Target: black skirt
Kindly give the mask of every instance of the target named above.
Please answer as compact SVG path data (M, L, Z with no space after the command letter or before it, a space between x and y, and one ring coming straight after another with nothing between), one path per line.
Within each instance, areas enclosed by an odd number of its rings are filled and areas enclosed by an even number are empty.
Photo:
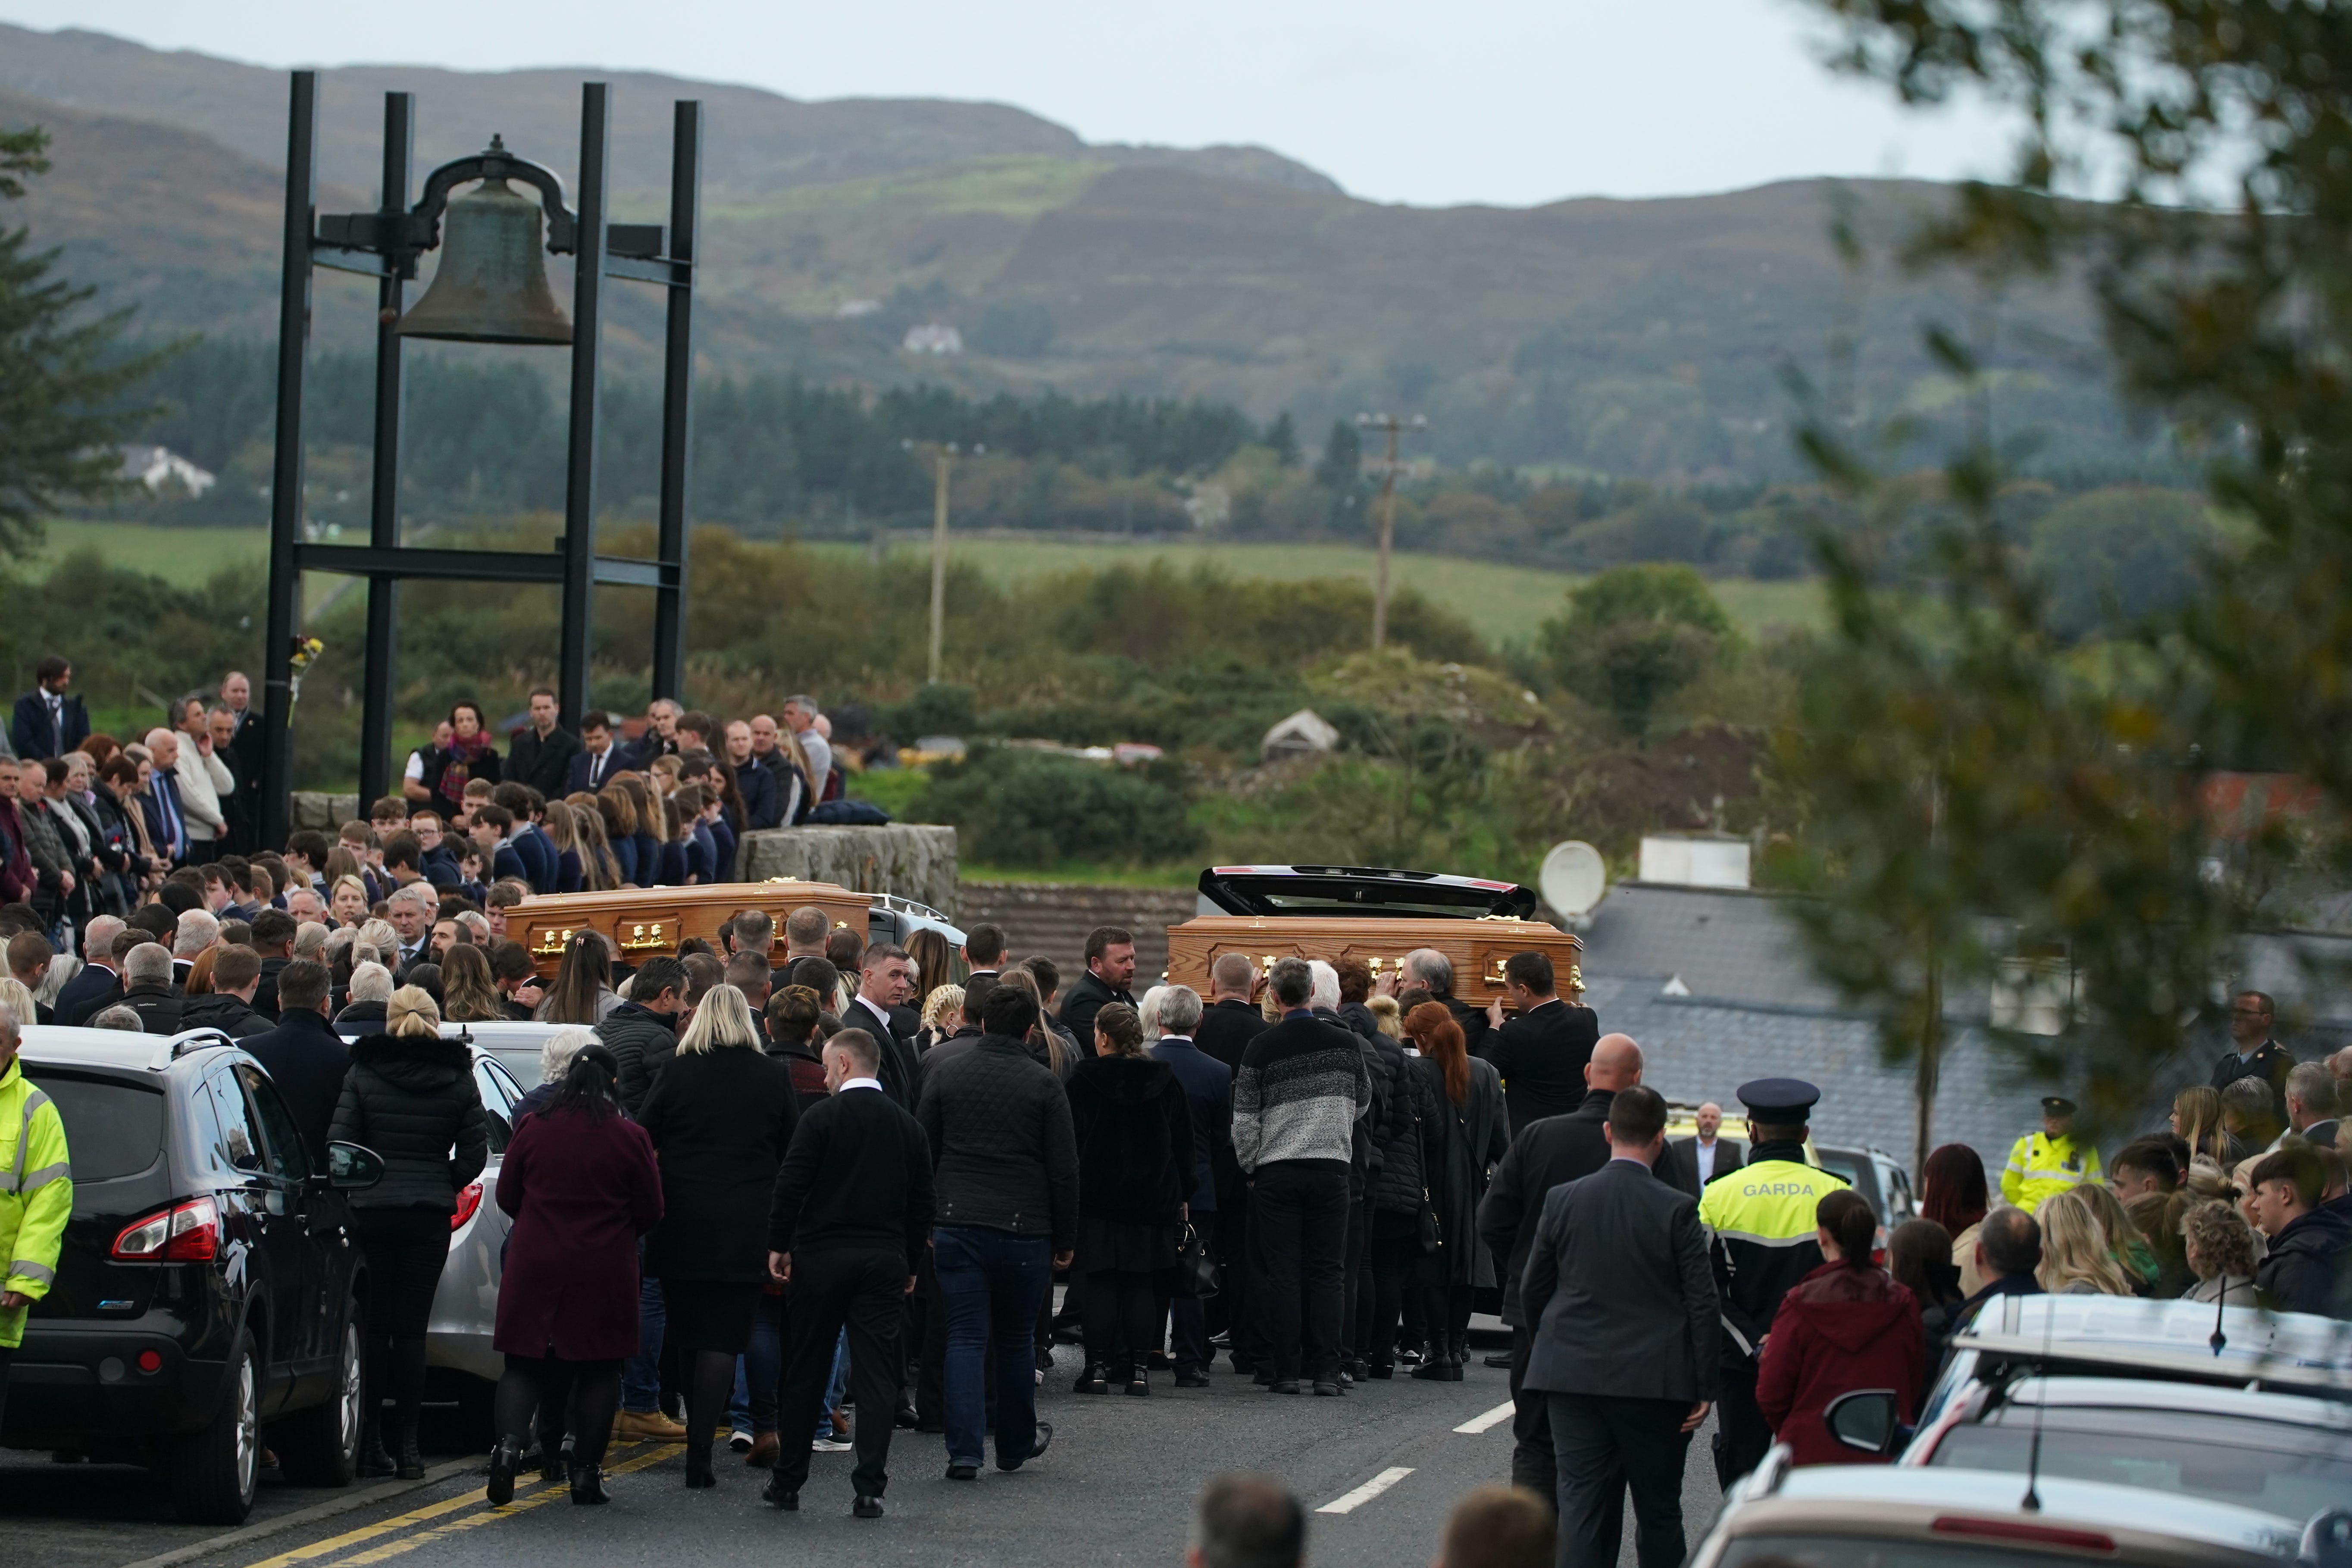
M666 1339L681 1349L740 1353L748 1347L761 1290L758 1282L664 1279L662 1283L667 1312Z
M1076 1250L1075 1271L1083 1274L1104 1272L1156 1273L1177 1267L1179 1227L1082 1215L1079 1242Z

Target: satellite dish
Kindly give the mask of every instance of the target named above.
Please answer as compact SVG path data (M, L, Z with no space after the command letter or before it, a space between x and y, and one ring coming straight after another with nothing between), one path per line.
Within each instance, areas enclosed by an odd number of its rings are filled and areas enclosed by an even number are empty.
M1601 900L1607 888L1606 864L1599 852L1588 843L1571 840L1557 844L1546 856L1539 873L1539 887L1547 902L1561 915L1575 919L1588 913Z

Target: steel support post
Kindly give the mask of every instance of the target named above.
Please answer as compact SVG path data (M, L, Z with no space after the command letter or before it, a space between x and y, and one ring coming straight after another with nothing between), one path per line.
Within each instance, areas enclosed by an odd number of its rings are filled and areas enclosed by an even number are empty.
M405 254L385 256L386 268L380 281L376 347L371 502L371 544L381 551L398 547L400 531L400 488L404 417L404 341L397 329L404 307ZM394 768L393 736L396 679L398 578L376 574L368 580L360 789L362 805L390 789ZM385 93L380 211L393 221L409 207L414 147L414 96L404 92Z
M686 626L688 514L690 493L694 363L692 272L698 253L699 176L704 109L698 101L680 100L674 107L672 190L667 257L688 268L687 279L671 285L667 292L658 536L656 555L666 568L664 584L656 588L652 657L652 696L683 701Z
M592 81L583 85L578 186L578 229L572 324L573 333L558 686L562 722L576 731L580 716L587 710L597 503L597 440L601 398L601 297L605 270L610 84Z
M316 72L297 71L291 77L278 361L278 400L271 500L269 573L263 663L264 751L261 842L271 848L282 844L290 824L292 773L291 741L293 650L299 625L300 583L294 554L303 521L304 452L302 423L311 297L311 238L315 218L318 82Z

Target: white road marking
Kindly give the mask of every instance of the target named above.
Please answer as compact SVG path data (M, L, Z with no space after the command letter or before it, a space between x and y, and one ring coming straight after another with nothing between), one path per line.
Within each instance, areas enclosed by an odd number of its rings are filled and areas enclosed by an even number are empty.
M1389 1489L1414 1471L1411 1467L1394 1467L1384 1470L1366 1483L1319 1507L1316 1511L1324 1514L1347 1514Z
M1513 1402L1507 1402L1452 1429L1457 1434L1479 1435L1507 1420L1515 1414L1516 1406Z

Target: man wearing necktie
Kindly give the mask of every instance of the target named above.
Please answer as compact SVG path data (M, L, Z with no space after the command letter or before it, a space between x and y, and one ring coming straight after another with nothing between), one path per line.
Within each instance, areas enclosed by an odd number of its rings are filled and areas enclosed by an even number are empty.
M43 658L36 668L37 688L17 700L10 724L10 740L16 754L26 760L38 760L63 755L79 746L91 731L81 699L66 695L73 673L70 661L55 655Z
M186 862L189 843L174 773L180 740L174 731L160 728L150 731L144 741L150 753L150 774L142 807L152 841L158 855L174 868Z

